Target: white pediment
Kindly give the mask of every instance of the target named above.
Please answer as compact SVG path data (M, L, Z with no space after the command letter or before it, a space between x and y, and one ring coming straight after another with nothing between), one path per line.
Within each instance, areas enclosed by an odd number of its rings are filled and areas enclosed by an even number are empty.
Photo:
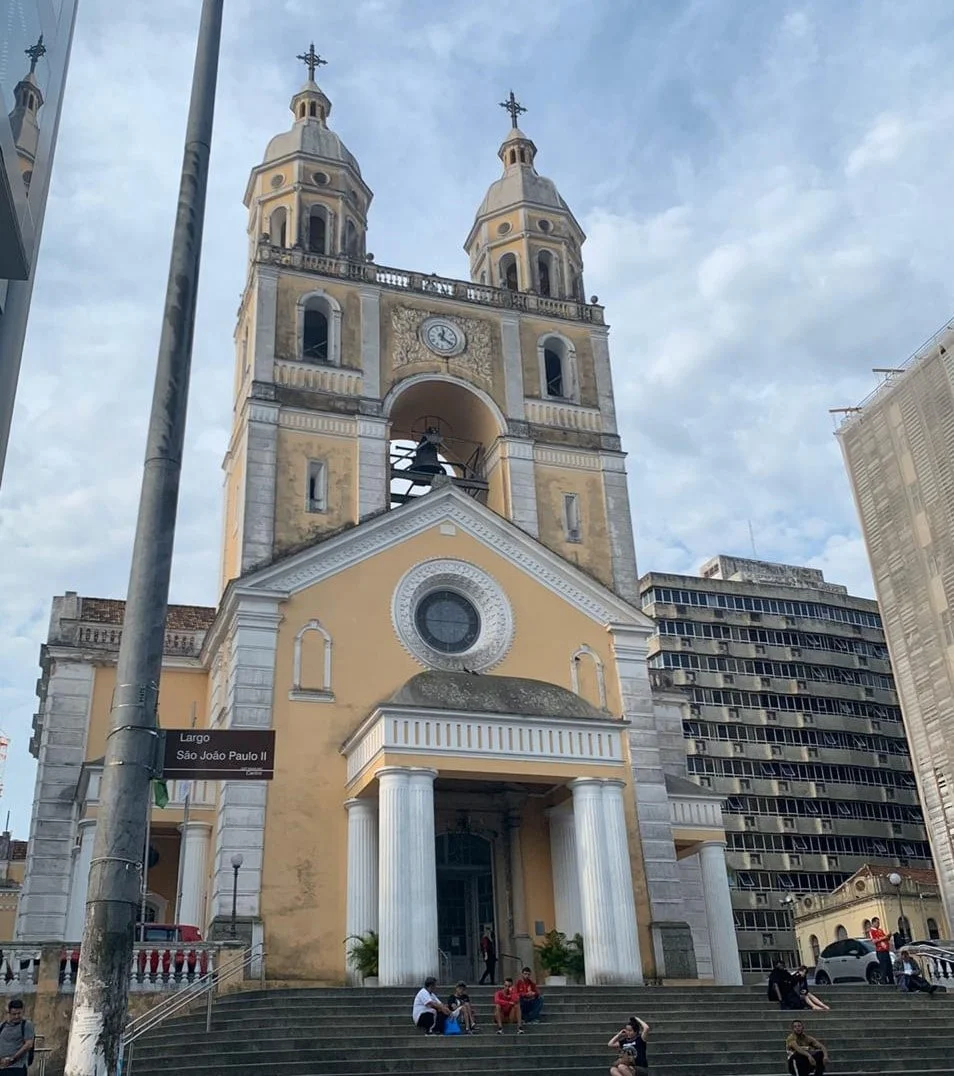
M291 596L440 525L450 523L483 544L601 625L622 625L649 633L654 629L649 618L599 582L555 554L531 536L454 487L444 486L277 562L231 582L222 605L229 605L229 592L240 589L243 594L266 593L272 596Z

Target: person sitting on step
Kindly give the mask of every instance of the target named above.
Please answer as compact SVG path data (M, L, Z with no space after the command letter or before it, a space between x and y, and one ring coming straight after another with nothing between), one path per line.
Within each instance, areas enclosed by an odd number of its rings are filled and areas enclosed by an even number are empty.
M521 1010L518 995L511 977L504 978L503 988L497 990L494 995L494 1019L497 1029L497 1034L503 1035L503 1027L505 1023L517 1023L516 1034L523 1034Z
M788 1070L791 1076L823 1076L825 1065L829 1059L827 1049L823 1043L806 1033L804 1023L796 1019L791 1026L791 1032L786 1039L786 1047L788 1054Z
M456 986L454 993L448 998L447 1005L452 1014L457 1020L463 1032L473 1034L478 1031L474 1009L469 996L466 982L460 981Z
M943 988L931 983L924 977L919 964L909 949L904 948L900 951L901 969L898 978L899 989L903 992L923 992L932 995Z
M830 1007L808 990L808 968L804 965L800 965L793 975L794 988L799 997L807 1004L810 1009L817 1011L830 1011Z
M520 1001L521 1013L523 1020L528 1023L538 1022L543 1003L543 999L532 976L532 969L528 967L523 967L521 977L517 980L516 988Z
M429 977L425 980L423 988L415 995L412 1010L412 1019L414 1024L428 1035L442 1035L446 1018L450 1013L450 1009L440 1001L434 991L437 982L434 977Z
M647 1041L650 1026L636 1016L631 1016L626 1025L610 1039L608 1046L619 1050L619 1055L610 1070L610 1076L648 1076Z

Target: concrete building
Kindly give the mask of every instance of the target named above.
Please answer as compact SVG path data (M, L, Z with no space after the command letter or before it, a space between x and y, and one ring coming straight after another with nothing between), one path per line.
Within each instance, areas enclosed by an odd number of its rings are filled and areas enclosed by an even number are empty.
M639 580L643 610L656 621L648 659L654 677L682 692L689 778L723 797L735 924L744 972L765 972L778 952L794 959L793 897L832 891L866 863L930 868L930 854L876 602L848 595L844 587L825 582L821 571L718 555L704 565L699 577L650 573Z
M907 942L927 942L951 939L934 871L923 868L875 866L866 865L830 893L804 895L796 899L795 907L795 925L799 951L807 964L814 965L820 952L834 941L865 936L876 916L885 930L893 935L897 932Z
M954 922L954 321L947 324L883 382L860 407L849 412L838 433L861 523L894 670L947 921Z
M168 727L261 728L277 731L275 780L208 782L196 788L188 827L182 822L180 789L151 817L159 870L149 875L147 900L168 907L179 892L180 919L214 937L229 927L235 854L243 856L236 889L244 937L265 939L269 976L340 983L349 975L345 938L377 931L381 984L417 984L430 973L475 981L482 931L494 928L507 972L534 960L534 947L551 928L584 937L587 982L628 984L661 978L739 983L719 796L685 778L685 751L673 758L668 714L655 709L646 662L652 623L639 609L632 527L603 308L582 298L583 233L553 182L536 172L536 145L513 122L498 152L502 173L489 187L466 241L472 279L456 280L375 264L365 252L371 193L355 157L328 125L331 101L311 77L318 58L307 54L311 76L291 100L292 126L271 140L246 189L250 264L236 329L234 425L224 464L223 592L217 609L171 608L158 709ZM84 906L123 603L69 594L54 600L34 746L38 759L36 802L17 934L24 940L74 937Z
M2 479L46 205L76 11L77 0L1 0L0 5L0 188L0 475Z

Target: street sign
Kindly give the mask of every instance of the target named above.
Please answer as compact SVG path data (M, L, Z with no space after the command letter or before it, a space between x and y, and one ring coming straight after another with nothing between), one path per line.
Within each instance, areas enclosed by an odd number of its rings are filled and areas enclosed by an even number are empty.
M165 738L163 776L167 779L198 780L271 780L274 775L275 730L245 729L192 729L163 730Z

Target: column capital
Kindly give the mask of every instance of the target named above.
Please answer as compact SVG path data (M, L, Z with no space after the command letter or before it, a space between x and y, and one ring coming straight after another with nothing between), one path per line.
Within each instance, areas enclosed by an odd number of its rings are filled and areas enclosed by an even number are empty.
M604 788L611 788L624 789L626 786L626 780L619 778L609 778L601 780Z
M427 767L411 767L409 771L411 778L428 778L433 782L439 775L439 771L435 769Z
M201 832L211 833L212 829L211 823L198 820L180 823L177 827L177 831L185 835L190 832L203 833Z
M378 808L378 803L376 799L372 798L350 798L344 802L343 806L350 814L352 811L372 813L376 813Z
M83 818L77 824L78 831L91 828L95 828L97 822L97 818Z
M697 847L700 852L705 849L713 848L718 849L724 853L727 847L727 844L725 840L707 839L698 843Z
M575 793L587 788L593 788L599 790L604 783L604 779L592 777L583 777L573 779L568 783L568 787Z
M391 766L386 766L377 770L374 775L379 781L383 778L396 779L401 778L406 781L410 776L413 771L413 767Z
M572 801L565 801L561 803L546 809L544 813L548 819L556 819L559 821L564 821L572 818Z

